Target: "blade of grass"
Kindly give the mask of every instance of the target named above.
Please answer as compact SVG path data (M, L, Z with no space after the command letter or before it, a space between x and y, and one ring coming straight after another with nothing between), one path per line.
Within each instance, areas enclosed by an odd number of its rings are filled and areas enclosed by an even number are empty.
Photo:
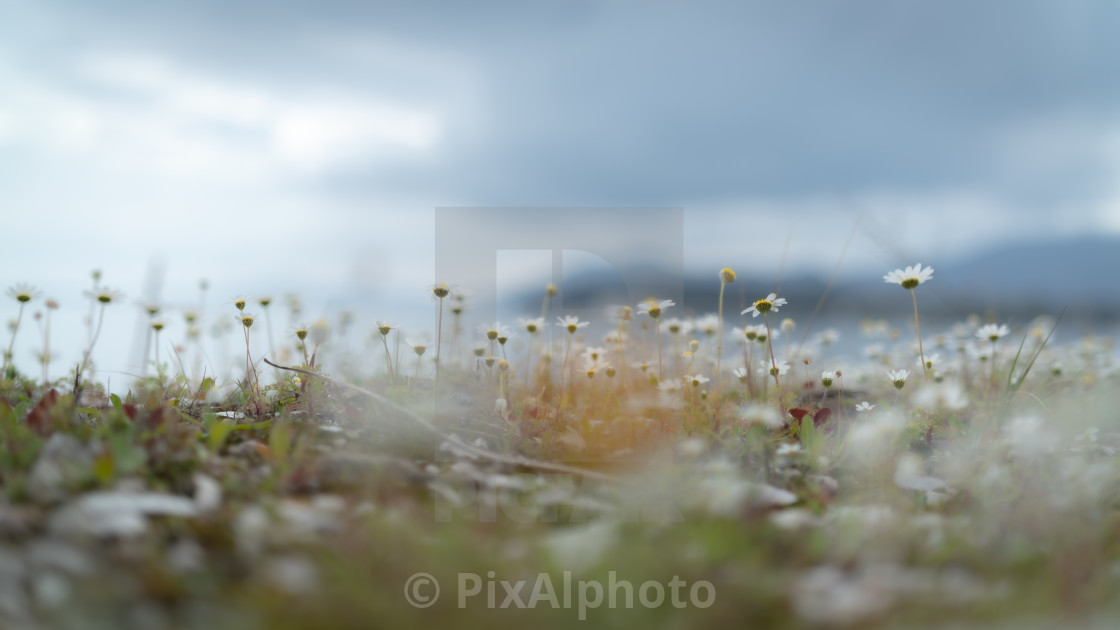
M1023 346L1029 333L1025 334L1014 359L1008 372L1007 389L1008 394L1014 394L1019 389L1051 337L1056 330L1064 314L1068 308L1068 306L1062 310L1050 331L1042 342L1030 358L1026 365L1021 376L1013 383L1013 375L1022 351Z

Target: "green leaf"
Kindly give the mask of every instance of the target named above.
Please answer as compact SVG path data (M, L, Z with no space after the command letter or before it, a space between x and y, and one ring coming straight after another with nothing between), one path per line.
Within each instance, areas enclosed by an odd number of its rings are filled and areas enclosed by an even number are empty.
M110 394L110 399L115 409L121 410L122 406L122 402L120 398L117 394Z
M217 453L220 449L229 435L236 426L233 421L219 418L214 414L208 413L204 415L207 429L207 446L212 453Z
M285 462L290 454L292 433L292 429L290 424L286 422L276 422L272 424L269 440L269 448L277 464L281 464Z

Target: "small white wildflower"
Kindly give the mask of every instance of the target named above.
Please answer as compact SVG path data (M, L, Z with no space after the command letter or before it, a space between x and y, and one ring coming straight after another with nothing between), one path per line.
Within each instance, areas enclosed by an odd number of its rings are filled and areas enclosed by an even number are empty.
M977 338L985 339L994 343L1011 332L1005 324L988 324L981 327L975 334Z
M934 270L927 266L924 270L920 262L916 265L907 267L901 270L897 269L885 275L883 280L887 283L891 283L898 284L904 288L912 290L921 284L931 279Z
M789 363L783 360L779 361L775 364L773 364L768 360L762 358L760 373L767 375L772 375L776 372L779 376L784 375L789 371L790 367Z
M559 326L567 330L570 334L574 334L578 329L588 326L590 322L581 322L578 316L566 316L562 317L557 317L557 322Z
M638 304L637 314L648 314L651 318L656 320L662 315L662 311L667 308L676 305L672 300L663 300L659 301L651 299Z
M888 371L887 375L896 389L902 389L904 386L909 375L909 371L904 369L898 369L900 370Z
M765 298L756 300L752 306L742 311L740 315L744 315L749 312L753 313L752 317L756 317L761 314L765 314L771 311L778 312L778 307L785 305L788 301L783 298L778 298L776 293L771 293Z

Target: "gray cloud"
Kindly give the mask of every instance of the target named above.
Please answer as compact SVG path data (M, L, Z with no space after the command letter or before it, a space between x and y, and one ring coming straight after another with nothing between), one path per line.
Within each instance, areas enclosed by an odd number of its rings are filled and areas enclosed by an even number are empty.
M1092 140L1117 125L1120 84L1112 79L1118 52L1107 25L1119 23L1120 7L1106 0L1072 2L958 1L931 3L858 0L850 2L572 3L397 3L199 2L180 5L113 3L55 5L54 25L76 46L154 50L238 82L286 86L309 91L340 86L446 112L446 134L437 157L385 165L354 164L321 174L323 186L365 195L372 191L425 194L466 203L664 203L889 189L923 192L973 188L1040 207L1099 193L1112 174ZM1022 159L1035 152L1042 162Z

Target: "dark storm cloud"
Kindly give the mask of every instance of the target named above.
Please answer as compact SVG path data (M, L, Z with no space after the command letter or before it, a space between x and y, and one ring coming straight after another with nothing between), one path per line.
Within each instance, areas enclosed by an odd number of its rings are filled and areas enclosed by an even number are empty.
M157 51L236 81L365 91L449 112L440 150L430 158L323 172L323 183L340 191L433 195L446 203L671 203L884 189L922 192L981 188L1019 203L1048 204L1095 193L1112 175L1091 144L1098 132L1116 124L1120 95L1113 34L1120 23L1120 4L1106 0L1072 2L855 0L843 2L568 2L538 3L196 2L187 4L102 2L55 5L53 22L45 19L46 58L54 47L94 46Z

